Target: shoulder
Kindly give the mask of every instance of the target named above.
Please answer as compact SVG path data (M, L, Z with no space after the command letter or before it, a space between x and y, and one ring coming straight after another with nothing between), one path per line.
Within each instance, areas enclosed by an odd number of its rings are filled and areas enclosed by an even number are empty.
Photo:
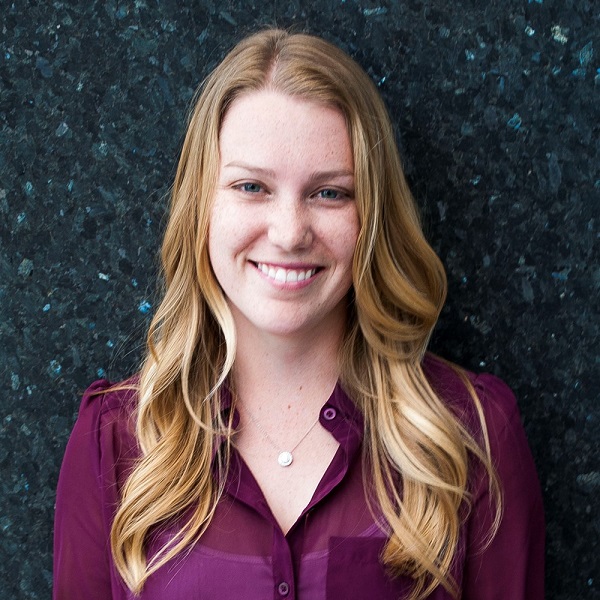
M469 429L479 429L480 417L468 387L468 383L472 386L480 402L487 427L489 432L499 432L512 423L521 421L516 398L510 387L498 377L488 373L476 374L470 371L457 367L434 355L428 353L423 362L423 371L433 389L445 403Z
M115 415L123 417L135 411L137 399L137 379L134 377L119 383L112 383L104 378L93 382L85 391L83 395L79 410L79 416L83 413L90 412L100 415Z
M541 503L541 498L537 476L515 396L507 384L492 374L477 374L462 370L432 355L428 355L423 364L423 369L430 384L444 402L449 407L478 443L485 444L484 424L491 457L506 498L506 507L517 498L522 502L530 502L538 507ZM483 496L488 492L487 480L484 476L480 481L479 493ZM479 399L480 411L468 388L469 382Z
M110 448L110 454L114 454L118 457L133 457L137 452L137 445L135 441L135 418L137 402L137 381L134 377L116 385L104 379L93 382L84 393L81 401L77 418L70 440L71 445L76 444L80 447L85 446L101 455L106 455L106 451Z

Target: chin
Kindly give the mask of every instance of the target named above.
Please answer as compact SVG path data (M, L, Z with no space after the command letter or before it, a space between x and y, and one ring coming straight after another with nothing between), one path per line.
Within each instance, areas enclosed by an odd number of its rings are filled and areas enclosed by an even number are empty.
M270 314L269 318L255 319L244 317L239 321L236 319L237 325L240 330L253 331L259 335L263 334L278 337L287 338L304 335L315 329L316 324L309 319L287 318L281 316L277 318L276 314Z

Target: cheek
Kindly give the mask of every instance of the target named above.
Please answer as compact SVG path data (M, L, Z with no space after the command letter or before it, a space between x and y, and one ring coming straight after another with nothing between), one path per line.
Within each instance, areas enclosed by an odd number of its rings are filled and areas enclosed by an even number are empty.
M237 233L235 230L235 217L225 203L221 202L217 198L212 209L209 224L209 249L211 253L227 246L227 243L235 239Z
M217 279L222 283L220 280L227 263L227 257L229 253L228 242L233 238L228 225L228 220L223 212L216 204L213 209L209 223L208 240L208 250L210 262Z
M216 264L224 265L233 261L249 247L254 235L252 224L244 215L242 211L236 211L231 206L215 203L209 224L208 245L210 259L214 269Z
M360 229L359 220L356 211L355 211L347 221L346 227L341 237L340 252L345 257L345 261L348 265L351 268Z
M225 297L232 293L232 287L235 280L234 265L231 255L231 250L228 245L232 238L226 223L217 212L213 212L209 223L208 242L208 254L211 267L215 278Z
M218 258L218 251L217 251L219 244L219 226L218 219L215 218L214 211L209 221L208 236L207 244L208 250L209 259L214 271L215 267L215 259Z

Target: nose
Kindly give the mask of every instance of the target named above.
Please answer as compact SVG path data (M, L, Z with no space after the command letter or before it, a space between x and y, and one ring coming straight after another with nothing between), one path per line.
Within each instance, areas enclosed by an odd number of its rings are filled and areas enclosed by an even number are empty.
M288 196L276 198L270 208L268 237L270 242L287 252L291 252L306 249L313 243L313 230L309 208L302 198Z

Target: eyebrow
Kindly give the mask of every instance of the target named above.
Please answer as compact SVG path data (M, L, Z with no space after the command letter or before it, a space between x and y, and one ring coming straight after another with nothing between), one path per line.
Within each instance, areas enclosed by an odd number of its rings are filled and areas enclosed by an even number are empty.
M314 181L319 181L341 177L354 177L354 172L343 169L338 170L320 171L313 172L309 177L309 180ZM276 173L272 170L248 163L236 161L232 161L223 166L226 168L239 168L260 174L264 176L274 177Z

